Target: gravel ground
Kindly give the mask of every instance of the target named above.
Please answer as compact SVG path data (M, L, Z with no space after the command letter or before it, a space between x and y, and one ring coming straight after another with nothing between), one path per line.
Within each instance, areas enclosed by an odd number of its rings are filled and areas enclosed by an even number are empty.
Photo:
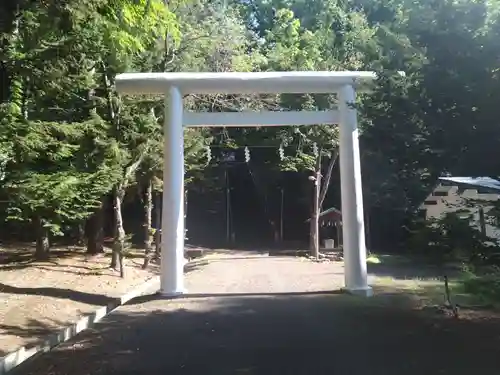
M32 249L4 249L0 248L0 357L22 346L30 346L55 330L75 321L83 315L92 312L99 306L105 306L115 298L122 295L156 275L156 267L151 266L148 270L141 270L141 259L126 259L126 279L122 280L117 272L109 269L109 258L103 256L87 257L80 250L53 249L51 260L42 262L32 261Z
M500 326L497 318L457 320L411 308L397 299L375 297L369 300L326 291L338 288L342 281L342 268L340 263L314 263L292 258L276 258L240 254L231 258L221 258L187 275L187 285L193 296L172 300L158 299L153 295L141 297L114 312L97 326L51 352L38 357L15 370L13 374L82 375L86 374L129 375L135 374L238 375L344 374L349 375L407 375L460 374L500 375Z
M305 259L289 257L269 257L263 254L254 254L246 252L233 252L228 255L214 254L214 258L209 265L202 268L198 272L194 272L188 276L186 285L188 292L198 294L203 293L212 294L252 293L256 294L265 293L310 292L339 290L343 285L343 263L313 263Z

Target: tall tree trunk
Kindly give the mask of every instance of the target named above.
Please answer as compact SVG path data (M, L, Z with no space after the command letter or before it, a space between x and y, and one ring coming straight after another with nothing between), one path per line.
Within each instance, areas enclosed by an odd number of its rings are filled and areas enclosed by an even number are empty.
M152 183L151 179L147 179L146 185L144 201L144 225L143 223L144 231L144 246L145 254L143 266L143 269L147 268L150 262L151 257L152 237L152 221L153 199L153 194Z
M452 311L454 318L459 318L459 313L457 305L453 303L451 297L451 293L449 285L449 280L447 275L445 272L444 276L445 292L445 303L446 307L450 308Z
M104 232L103 228L104 220L104 214L105 198L102 198L101 205L98 209L87 221L86 229L87 231L87 254L93 255L105 252L104 251Z
M317 259L319 258L319 241L320 243L319 234L319 217L320 211L319 204L320 196L321 178L321 174L318 169L315 174L314 184L313 199L313 208L311 217L310 222L310 247L311 255Z
M0 8L0 35L18 35L19 30L19 21L16 19L19 14L19 5L14 2L2 2ZM0 103L6 102L11 93L11 74L8 63L0 60ZM0 50L7 51L11 43L16 42L11 40L11 38L0 38Z
M487 237L486 224L484 208L482 207L483 206L479 207L479 217L480 231L483 238L484 239L488 238Z
M41 217L37 216L33 218L33 223L36 236L36 241L35 258L38 260L45 260L49 258L50 247L49 236L49 232L48 227L44 226L45 222Z
M184 193L184 240L186 241L188 240L187 233L188 231L187 226L187 222L188 204L188 199L189 197L188 190L189 189L185 188Z
M372 251L371 231L371 222L370 209L368 206L365 212L365 221L366 225L365 227L366 245L367 251L370 252Z
M87 219L85 227L87 248L86 254L90 255L96 255L104 252L104 232L103 228L104 220L104 211L105 197L102 197L100 206L96 212ZM90 87L87 93L87 101L89 104L88 114L89 118L97 114L95 95L95 87ZM96 71L96 67L95 65L90 68L89 74L91 81L95 81Z
M342 223L341 221L335 223L336 233L336 239L337 241L336 248L340 248L342 245Z
M334 167L338 158L339 152L339 148L337 147L332 153L327 170L325 177L323 180L323 183L320 190L319 207L320 212L321 210L328 191L332 176ZM320 163L317 170L319 170L321 174L321 165Z
M279 240L282 244L284 240L284 189L285 188L281 187L281 193L280 212L280 223L279 236Z
M225 195L226 201L225 205L226 213L226 243L229 245L231 242L231 207L229 180L229 176L228 171L226 166L224 171L225 175Z
M159 261L161 254L161 239L162 217L162 193L158 192L156 196L156 201L155 205L156 209L156 228L154 236L155 246L155 259Z
M77 223L77 245L80 246L84 247L85 245L85 221L79 221L81 222Z
M321 176L322 159L321 150L320 150L316 160L316 164L315 173L312 179L314 184L313 195L313 207L311 216L310 221L310 249L311 255L317 259L319 258L319 245L320 241L319 236L319 220L320 208L322 204L323 196L321 186ZM325 182L329 182L328 180Z
M319 216L321 212L323 204L327 194L335 164L338 157L339 149L337 148L332 153L327 169L324 180L321 173L322 167L322 163L321 150L317 159L316 171L314 177L313 208L310 223L310 250L313 257L319 258L320 253L319 248L320 250Z
M114 239L112 253L111 268L115 269L119 268L120 272L120 277L125 278L124 261L125 236L125 231L123 226L122 207L122 203L124 195L123 187L120 185L115 188L113 195L114 222L115 226L114 231Z

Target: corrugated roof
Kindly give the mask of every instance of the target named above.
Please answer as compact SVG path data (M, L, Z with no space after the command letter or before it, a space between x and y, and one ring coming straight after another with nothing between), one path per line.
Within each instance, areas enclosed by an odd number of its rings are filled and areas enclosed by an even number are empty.
M340 215L341 217L341 211L334 207L325 210L319 214L320 217L331 213L336 213Z
M485 188L500 192L500 181L489 177L440 177L439 180L444 181L452 182L458 184Z

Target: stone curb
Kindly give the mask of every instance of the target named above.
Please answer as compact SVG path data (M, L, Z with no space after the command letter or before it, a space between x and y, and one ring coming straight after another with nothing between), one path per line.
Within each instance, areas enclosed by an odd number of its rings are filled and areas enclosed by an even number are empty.
M49 351L54 347L70 339L82 331L91 327L100 320L107 315L113 310L145 292L159 282L159 276L154 276L130 292L115 299L107 305L99 308L92 313L88 314L81 318L76 322L56 331L48 335L38 344L30 348L22 347L0 358L0 375L6 374L11 370L30 358L37 354Z
M159 284L159 276L154 276L130 292L114 299L108 305L100 307L92 313L86 315L78 320L77 322L60 329L53 333L48 335L38 344L29 348L23 346L12 352L0 358L0 375L4 375L22 363L38 354L50 351L54 347L72 338L82 331L90 328L104 317L114 310L151 289L155 286ZM209 264L208 260L200 259L195 261L190 262L185 265L185 273L194 270L197 266Z

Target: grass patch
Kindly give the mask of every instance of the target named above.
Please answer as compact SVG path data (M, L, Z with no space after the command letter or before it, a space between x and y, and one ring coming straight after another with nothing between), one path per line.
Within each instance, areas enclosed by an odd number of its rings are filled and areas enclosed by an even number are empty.
M389 277L376 277L373 281L373 287L380 290L384 293L399 294L405 294L423 305L434 304L441 304L444 300L444 285L440 280L436 279L429 280L415 279L405 279L407 280L396 279Z
M402 294L406 295L421 306L436 305L442 305L446 303L446 299L445 288L443 280L439 278L430 278L420 279L416 278L410 279L397 279L390 277L376 277L371 281L374 289L387 294ZM477 289L471 288L471 279L463 276L450 280L449 284L452 302L462 307L484 305L491 305L491 299L484 298L484 296L479 294Z
M415 269L430 269L429 273L424 272L418 277L412 276L408 278L384 276L372 276L371 284L384 293L405 294L425 305L430 304L443 304L445 300L445 291L444 282L438 271L434 265L428 263L425 258L412 256L377 254L370 253L367 258L367 264L371 265L376 275L377 265L388 267L388 270ZM500 269L490 267L481 269L474 273L460 265L449 265L449 283L452 302L462 307L475 307L496 308L500 307Z
M366 263L374 264L378 264L382 263L381 259L377 256L373 254L369 254L366 260L368 262Z
M498 272L481 275L477 275L470 273L464 273L463 278L459 280L459 284L457 289L459 292L473 296L476 303L487 305L498 306L500 305L500 273Z
M424 258L419 257L412 255L390 254L386 254L374 253L370 252L367 257L367 262L374 264L381 264L393 266L399 266L421 264L427 264Z
M449 284L450 288L452 302L464 308L471 307L496 308L500 307L500 274L495 274L484 276L477 276L466 273L451 280ZM423 306L432 305L443 305L446 301L444 283L441 279L412 279L402 280L389 277L376 277L372 282L373 287L384 293L405 294Z

